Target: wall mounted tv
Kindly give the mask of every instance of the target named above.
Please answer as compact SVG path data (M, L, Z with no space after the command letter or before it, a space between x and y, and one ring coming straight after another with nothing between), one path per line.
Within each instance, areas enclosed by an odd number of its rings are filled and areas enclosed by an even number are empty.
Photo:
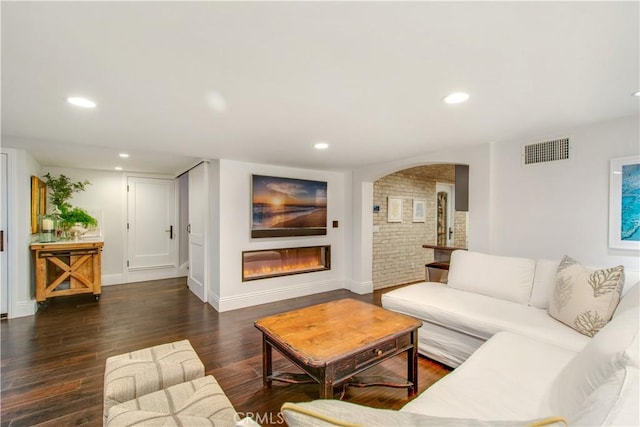
M252 175L252 219L251 238L298 236L327 235L327 182L277 177L258 175Z

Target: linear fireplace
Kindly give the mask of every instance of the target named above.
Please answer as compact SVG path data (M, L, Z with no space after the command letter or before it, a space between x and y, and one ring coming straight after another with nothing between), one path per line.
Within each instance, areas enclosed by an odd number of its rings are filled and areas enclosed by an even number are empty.
M320 246L246 251L242 252L242 281L248 281L280 276L313 272L326 270L330 270L330 245Z

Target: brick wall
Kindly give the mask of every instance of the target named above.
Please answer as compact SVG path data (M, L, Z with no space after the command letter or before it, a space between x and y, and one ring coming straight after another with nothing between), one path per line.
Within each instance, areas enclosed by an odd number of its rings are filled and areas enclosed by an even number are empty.
M380 207L379 213L373 213L373 269L372 273L374 289L425 280L425 264L433 261L433 250L421 248L423 244L435 244L436 238L436 182L453 183L455 179L455 169L453 165L430 165L404 170L384 177L374 183L374 204ZM402 197L402 223L387 223L387 197ZM455 212L455 243L463 242L462 246L466 248L466 212ZM421 199L426 201L426 221L413 223L413 199Z

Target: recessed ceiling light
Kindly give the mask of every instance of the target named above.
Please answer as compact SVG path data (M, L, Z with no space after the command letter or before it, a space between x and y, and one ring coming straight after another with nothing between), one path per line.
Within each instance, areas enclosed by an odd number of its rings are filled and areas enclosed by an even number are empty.
M224 97L220 93L213 91L206 94L206 101L211 109L218 113L224 113L227 109L227 103Z
M314 148L320 150L324 150L328 148L329 146L329 144L325 142L319 142L315 144L314 143Z
M86 98L78 97L68 97L67 100L70 104L81 107L86 108L94 108L96 107L96 103Z
M637 92L632 93L633 96L640 97L640 91L635 91Z
M469 94L462 92L457 92L449 95L444 98L443 101L448 104L455 104L464 102L468 100L469 98Z
M123 168L118 166L114 168L115 170L119 171L123 170Z
M120 152L119 157L124 158L129 158L129 154L125 153L121 153Z

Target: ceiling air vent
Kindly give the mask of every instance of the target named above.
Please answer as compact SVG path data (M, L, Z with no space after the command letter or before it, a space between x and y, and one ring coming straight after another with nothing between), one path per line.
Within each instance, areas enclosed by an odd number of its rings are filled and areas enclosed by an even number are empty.
M524 165L569 159L569 138L564 138L562 139L558 139L525 145L524 148Z

